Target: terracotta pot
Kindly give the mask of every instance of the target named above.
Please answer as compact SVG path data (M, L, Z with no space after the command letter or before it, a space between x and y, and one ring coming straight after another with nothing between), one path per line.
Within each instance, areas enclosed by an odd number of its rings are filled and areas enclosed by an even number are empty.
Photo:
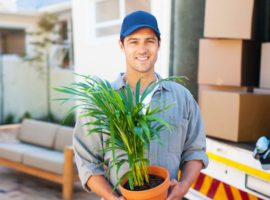
M134 191L128 190L123 187L122 186L127 182L125 181L119 186L122 194L126 199L127 200L166 200L169 186L170 182L169 173L165 168L158 166L148 166L148 173L152 175L156 175L160 176L164 178L164 182L161 184L155 187L148 190L138 191Z

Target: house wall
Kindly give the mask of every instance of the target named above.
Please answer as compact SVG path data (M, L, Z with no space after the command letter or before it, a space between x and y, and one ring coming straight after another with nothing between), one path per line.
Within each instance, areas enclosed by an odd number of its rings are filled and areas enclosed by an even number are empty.
M20 58L14 55L13 56L3 56L3 69L4 91L3 95L4 97L4 116L11 114L16 116L16 120L19 120L25 112L29 112L32 116L38 118L43 117L46 113L46 105L45 78L34 66L30 66L27 64L22 62Z
M3 111L4 115L3 119L0 118L0 122L4 121L8 114L11 114L15 116L15 120L17 121L22 117L25 112L29 112L33 118L45 118L47 115L47 106L46 71L37 66L35 66L23 61L20 57L14 54L2 55L2 62L0 63L3 68L3 75L4 91L0 91L3 92L3 99L0 98L0 104L2 100L4 105ZM9 13L11 14L0 13L0 28L23 29L26 31L33 31L36 27L40 16L36 14L23 14ZM51 74L50 78L51 88L66 85L74 81L73 70L65 69L61 69L55 66L51 68ZM67 103L62 106L60 102L51 100L51 112L57 120L61 120L65 118L69 109L74 103ZM30 40L30 36L26 34L26 43L25 47L27 53L31 53L31 49L29 44ZM51 89L51 99L59 98L65 96ZM64 12L61 15L61 19L67 17L68 13Z
M73 30L74 44L75 66L75 70L77 73L84 74L96 75L111 81L115 79L120 71L124 71L125 67L124 56L121 51L118 43L119 37L118 35L96 40L91 37L91 32L94 28L93 23L93 14L90 9L93 5L93 0L88 0L84 1L78 0L72 0L73 16ZM161 48L156 66L156 71L166 77L169 71L169 65L170 21L170 1L156 0L151 0L151 8L152 12L158 19L162 39Z
M65 102L64 104L60 101L59 101L55 99L67 97L67 95L62 94L64 93L57 92L54 88L65 86L67 86L74 82L75 77L74 76L74 72L71 70L56 68L55 68L51 70L51 99L52 99L51 103L51 107L52 113L55 117L56 119L61 120L65 120L65 119L67 116L68 112L71 108L71 107L75 105L75 102Z
M33 28L33 27L38 21L39 20L38 15L34 14L13 14L1 13L0 11L0 27L11 28L16 28L29 29Z
M33 65L29 65L28 63L23 63L19 57L14 55L8 56L3 56L3 69L4 91L4 115L6 116L10 114L14 115L16 121L22 117L24 113L29 112L33 118L43 118L47 116L47 98L46 71L43 69ZM53 88L69 85L74 80L74 76L72 70L64 70L56 68L51 69L51 81L50 79L51 88L50 92L51 96L51 110L53 115L56 119L61 120L65 118L69 109L75 104L73 103L66 103L63 105L58 101L52 100L54 99L61 98L65 95L55 91Z

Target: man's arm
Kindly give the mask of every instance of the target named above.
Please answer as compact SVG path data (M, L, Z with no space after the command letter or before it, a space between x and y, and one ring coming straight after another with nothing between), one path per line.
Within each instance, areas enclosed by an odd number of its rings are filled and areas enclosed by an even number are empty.
M181 171L181 175L180 182L176 181L178 180L173 179L170 184L170 192L168 197L167 200L178 200L184 197L184 196L188 191L192 184L197 178L203 166L202 162L198 160L190 160L192 161L187 161L183 166Z
M87 135L88 128L92 128L90 127L82 126L92 119L82 118L78 118L77 120L73 137L73 144L75 156L76 166L77 166L81 182L84 189L89 192L92 190L94 192L105 200L124 200L124 197L118 197L116 193L114 193L110 184L104 176L105 172L103 167L102 167L104 160L103 156L102 149L103 142L100 134Z
M90 189L105 200L124 200L124 198L123 197L119 197L116 193L112 191L112 187L111 186L103 175L96 175L90 177L87 182L87 187L92 188Z
M173 179L171 182L170 193L167 200L177 200L182 198L188 191L194 181L195 181L199 174L201 169L207 167L208 162L208 158L205 152L206 146L206 141L203 124L199 108L196 102L190 93L188 91L189 99L188 108L189 112L188 119L189 119L189 123L187 131L187 136L181 156L181 161L180 165L181 173L180 183Z

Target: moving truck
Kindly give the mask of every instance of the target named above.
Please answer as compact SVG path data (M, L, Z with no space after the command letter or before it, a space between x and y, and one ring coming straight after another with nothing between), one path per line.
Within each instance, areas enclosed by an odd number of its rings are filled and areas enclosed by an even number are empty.
M230 200L232 199L243 200L270 199L270 170L264 170L259 160L256 160L253 156L253 147L256 144L244 143L236 143L215 139L208 137L207 140L207 153L209 157L209 165L206 169L202 170L200 175L189 192L186 197L189 199L226 199Z

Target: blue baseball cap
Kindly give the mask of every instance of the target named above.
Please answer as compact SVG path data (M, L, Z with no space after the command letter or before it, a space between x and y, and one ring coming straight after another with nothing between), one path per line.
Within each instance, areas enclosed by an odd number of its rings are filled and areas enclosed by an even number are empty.
M129 14L125 17L122 23L120 34L120 38L121 40L135 31L141 28L149 28L153 30L158 38L160 38L160 33L157 22L155 16L147 12L139 10L140 11L136 11Z

